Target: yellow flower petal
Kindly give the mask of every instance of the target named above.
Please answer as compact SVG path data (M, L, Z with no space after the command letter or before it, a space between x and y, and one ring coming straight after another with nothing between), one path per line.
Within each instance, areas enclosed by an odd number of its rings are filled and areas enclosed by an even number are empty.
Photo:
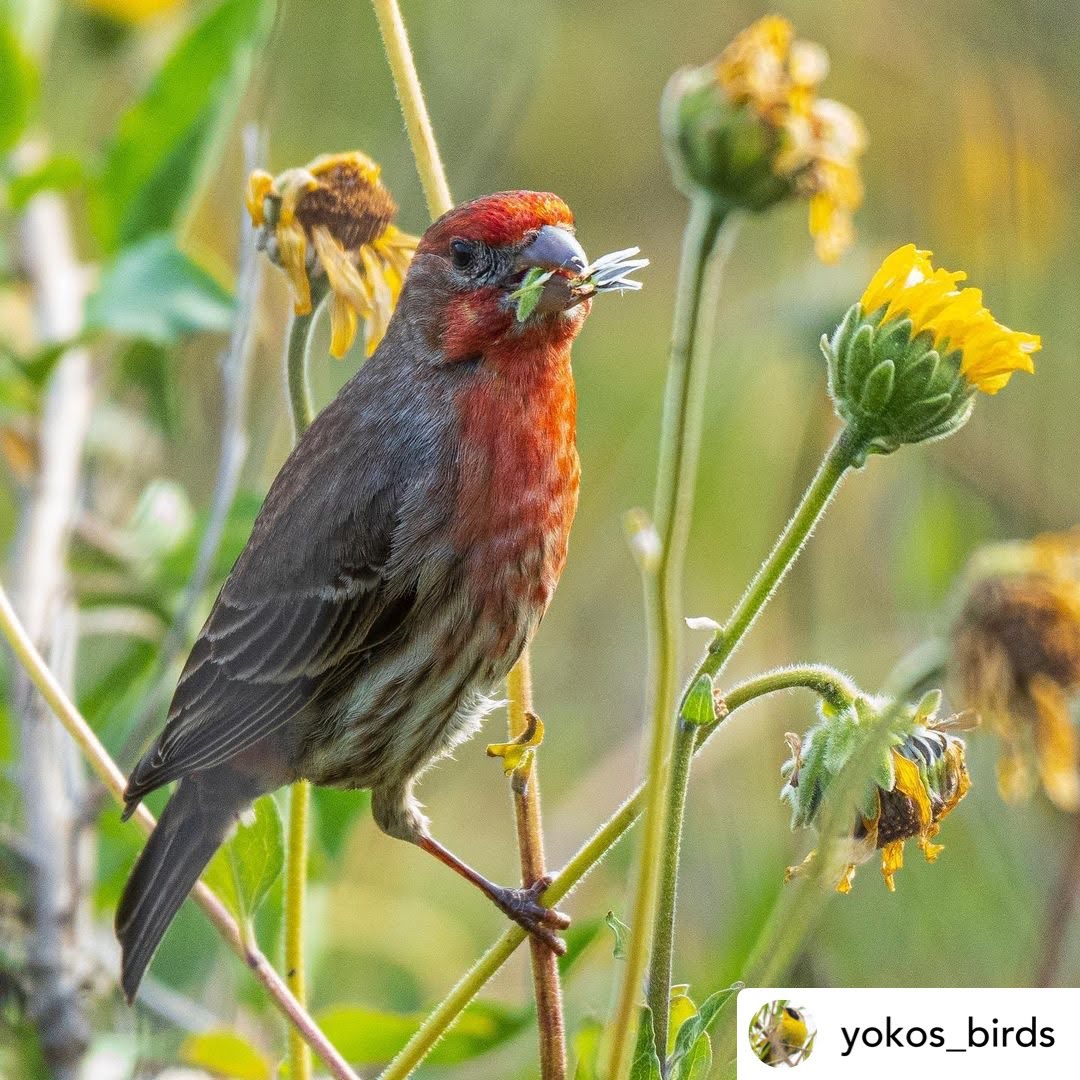
M358 319L356 310L341 293L333 293L330 306L331 328L331 338L330 353L336 359L342 359L351 347L356 337Z
M281 219L276 230L280 261L292 284L294 295L294 310L296 315L307 315L312 311L310 288L306 262L307 240L303 228L294 220L287 223Z
M903 867L904 846L905 840L897 840L885 845L882 849L882 874L886 885L890 892L895 892L894 874Z
M871 280L859 302L865 315L884 309L883 322L904 316L911 320L913 334L929 332L936 348L943 352L960 352L960 371L973 387L991 395L1004 387L1015 371L1034 372L1031 354L1041 349L1041 339L1036 335L1011 330L997 322L983 303L982 293L978 289L958 287L967 275L931 267L929 251L920 251L910 244L890 253Z
M1080 751L1076 728L1070 714L1068 698L1060 685L1044 674L1037 674L1031 679L1030 692L1036 711L1035 744L1036 760L1041 780L1049 798L1061 809L1068 812L1080 810Z
M270 174L262 170L254 170L249 177L245 195L245 203L251 219L255 227L260 227L265 224L264 204L266 199L274 190L274 179Z

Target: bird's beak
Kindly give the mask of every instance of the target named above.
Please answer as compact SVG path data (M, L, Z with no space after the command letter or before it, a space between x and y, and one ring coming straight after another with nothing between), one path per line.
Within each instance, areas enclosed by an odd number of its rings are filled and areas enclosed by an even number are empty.
M543 225L533 240L520 250L517 260L516 269L525 270L536 268L556 271L565 270L579 275L587 268L588 262L586 254L572 233L564 228L551 225Z

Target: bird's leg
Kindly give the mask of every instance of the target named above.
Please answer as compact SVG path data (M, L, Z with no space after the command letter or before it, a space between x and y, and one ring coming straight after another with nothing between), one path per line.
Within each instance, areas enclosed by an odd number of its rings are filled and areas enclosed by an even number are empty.
M513 889L496 885L461 860L441 844L425 834L418 842L419 846L478 888L493 901L498 908L529 933L546 944L558 955L566 954L566 945L555 931L566 929L571 923L567 916L540 903L539 898L552 881L547 875L526 888Z

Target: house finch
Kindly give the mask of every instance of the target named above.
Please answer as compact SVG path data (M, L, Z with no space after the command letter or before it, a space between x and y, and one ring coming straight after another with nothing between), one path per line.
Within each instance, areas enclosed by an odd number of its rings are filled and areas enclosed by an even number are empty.
M523 890L497 887L433 840L412 789L427 766L476 731L496 689L537 629L563 568L579 485L570 347L590 308L568 284L587 264L567 205L552 194L510 191L463 204L436 221L422 238L385 337L375 353L308 429L282 468L180 676L165 728L133 771L125 795L127 816L149 792L175 779L180 781L126 884L115 926L123 950L122 987L131 1001L160 939L209 860L252 799L299 778L338 787L371 789L374 820L384 832L428 850L484 891L509 916L558 950L565 917L538 904L545 881ZM533 311L521 322L512 294L533 267L554 271Z

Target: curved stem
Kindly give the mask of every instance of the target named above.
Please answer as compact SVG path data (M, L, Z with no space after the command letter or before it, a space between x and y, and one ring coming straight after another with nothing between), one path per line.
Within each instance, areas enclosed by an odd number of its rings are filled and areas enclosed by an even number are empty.
M378 1080L406 1080L458 1018L470 1002L506 962L527 936L524 930L514 927L505 932L464 975L430 1015L390 1064L379 1076ZM546 905L554 905L567 896L629 830L644 809L646 787L642 783L578 851L557 875L541 899ZM804 687L835 701L855 692L855 686L834 670L824 665L805 665L774 670L742 682L723 696L728 715L758 698L782 690ZM721 724L722 720L699 729L695 751L699 751Z
M531 937L530 946L534 991L537 1009L541 1080L566 1080L567 1066L563 1006L557 954L543 942ZM546 874L544 843L540 805L538 763L534 756L525 792L512 790L523 884L528 888ZM509 737L512 741L526 731L532 704L531 670L527 651L518 661L507 680Z
M315 417L309 382L308 365L311 336L321 305L329 290L327 279L323 277L311 279L311 311L304 315L294 315L288 333L285 358L286 388L293 422L294 442L298 441Z
M431 217L437 218L449 210L453 203L431 124L404 23L396 0L372 0L413 153Z
M46 702L78 745L84 756L117 803L122 805L127 779L70 699L31 641L11 605L5 590L0 585L0 630L10 645L18 662L28 674ZM230 947L246 964L268 993L273 1003L338 1080L360 1080L292 993L255 943L244 944L239 926L215 894L200 881L191 894ZM144 833L149 835L156 823L152 814L141 803L132 818Z
M284 903L284 951L287 986L301 1005L306 1005L306 991L304 937L304 921L308 868L308 827L310 788L305 780L291 784L286 854L286 873ZM311 281L311 311L305 315L294 315L289 332L285 359L287 388L296 444L314 419L314 408L309 385L308 364L312 334L320 307L329 292L328 279L321 277ZM297 1080L310 1080L312 1071L311 1056L305 1041L292 1029L289 1034L290 1076Z
M611 1046L610 1075L617 1080L627 1072L632 1049L641 981L648 961L649 934L657 901L664 842L665 807L670 781L669 759L673 735L683 563L689 530L703 421L709 335L702 330L707 271L726 216L710 200L700 197L692 201L684 237L665 399L655 501L655 524L660 543L659 559L643 573L649 644L650 731L644 833L630 920L631 929L614 1021ZM658 1047L666 1041L666 1021L654 1015Z

